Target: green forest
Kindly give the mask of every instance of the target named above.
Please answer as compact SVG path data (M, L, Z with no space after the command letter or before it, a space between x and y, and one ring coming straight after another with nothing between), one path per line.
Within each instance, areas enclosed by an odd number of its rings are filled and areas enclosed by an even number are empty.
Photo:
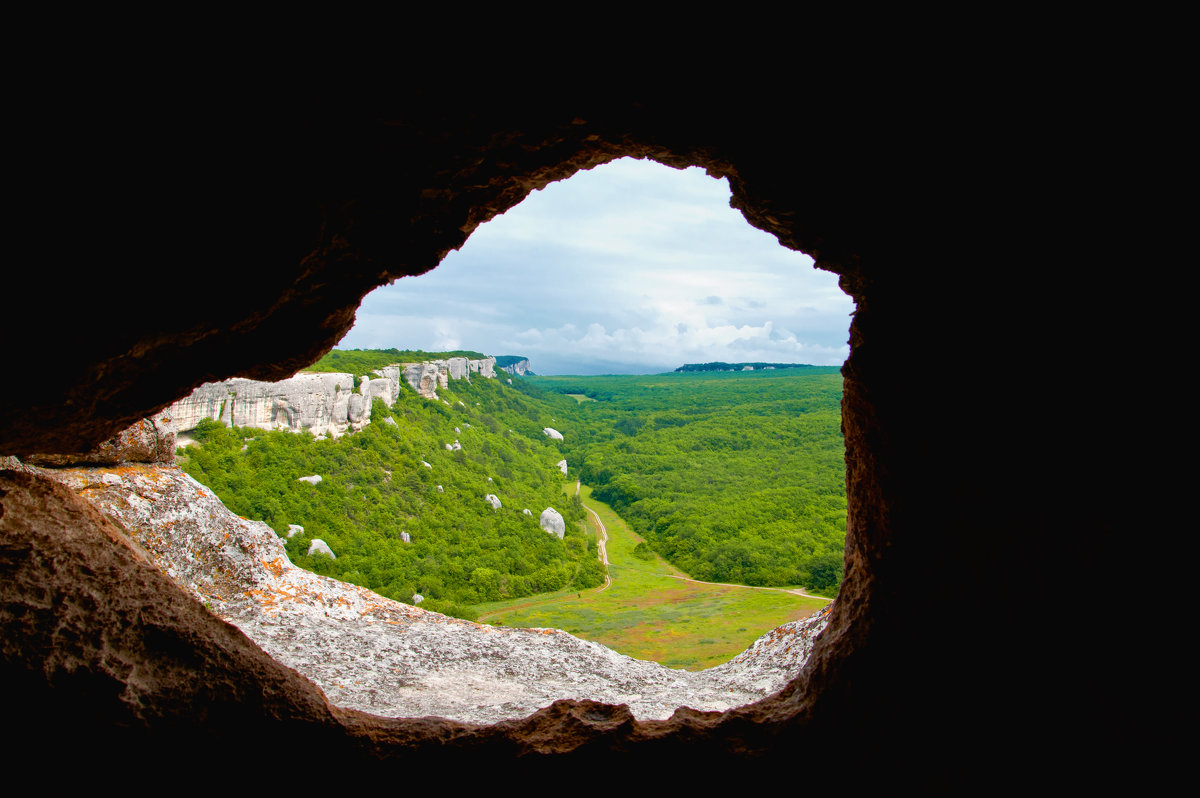
M646 376L540 377L452 380L439 401L424 400L402 382L402 394L393 409L376 399L368 427L337 439L315 440L312 435L238 428L207 421L190 434L197 442L179 450L179 464L239 515L267 523L285 538L290 524L305 528L286 542L289 557L296 565L369 588L406 603L424 595L422 606L466 618L475 618L474 605L602 584L605 575L578 499L564 496L563 483L581 478L600 500L611 505L651 549L696 579L754 585L797 585L832 596L841 582L846 522L844 448L840 430L841 375L836 367L811 367L747 372L700 371ZM359 373L412 357L481 356L476 352L428 353L394 350L331 351L319 364ZM541 529L537 520L545 507L557 508L568 524L562 541ZM326 541L337 558L306 554L313 537ZM545 436L544 426L563 432L562 442ZM323 477L315 486L297 480L314 473ZM571 473L565 478L555 464L565 457ZM495 510L484 495L497 495L502 506Z
M459 350L439 352L427 352L419 350L401 350L393 348L382 350L332 350L305 370L319 372L349 372L357 378L383 367L399 363L418 363L430 360L446 359L454 357L465 357L471 359L483 359L487 355L471 350Z
M298 566L370 588L385 596L411 603L415 592L427 598L421 606L470 619L473 604L571 587L586 588L601 584L605 574L595 555L595 539L588 539L578 523L585 516L578 502L562 495L565 478L555 465L564 456L541 429L551 423L548 403L533 400L496 379L456 380L439 393L450 405L421 398L403 383L403 394L391 410L380 399L373 402L371 423L360 432L329 440L317 440L310 434L222 426L219 422L203 422L191 435L199 443L180 449L178 461L187 473L213 490L233 513L266 522L283 537L292 523L304 527L304 533L286 540L288 556ZM539 528L539 516L547 506L560 511L568 525L563 540ZM337 559L307 552L312 538L325 540ZM318 485L298 481L299 476L321 475ZM489 493L499 498L502 507L495 509L484 498ZM574 405L574 401L561 396L561 405ZM462 449L446 450L458 440Z
M561 428L570 461L579 464L581 478L663 557L698 580L760 585L800 585L832 595L841 581L846 522L844 447L840 429L841 374L837 367L808 367L797 370L679 373L652 376L540 377L526 380L544 390L584 395L597 401L580 403Z

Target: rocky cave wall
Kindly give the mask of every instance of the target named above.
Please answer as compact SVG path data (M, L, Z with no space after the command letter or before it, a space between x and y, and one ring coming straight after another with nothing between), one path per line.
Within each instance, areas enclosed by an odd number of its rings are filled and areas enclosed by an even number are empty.
M171 208L197 211L168 256L212 259L239 275L238 287L212 302L153 304L125 313L131 286L156 285L163 253L105 270L77 269L49 295L5 313L5 337L40 328L54 302L56 329L74 345L52 370L37 370L39 353L15 352L19 373L39 373L39 391L0 394L0 454L84 451L206 382L235 376L279 380L316 359L349 330L359 299L378 284L431 269L478 225L548 183L620 156L650 157L672 166L699 165L730 180L735 208L786 246L811 254L856 301L843 404L849 504L845 583L830 622L803 675L777 696L727 713L678 712L671 720L637 722L623 708L564 701L522 720L482 728L433 719L389 721L330 707L312 684L275 662L168 583L114 526L60 486L5 471L0 489L5 683L16 688L11 723L26 730L14 756L62 745L99 761L134 747L174 764L195 746L253 745L271 755L317 750L326 761L368 769L417 763L522 762L573 769L615 755L664 767L806 762L806 778L834 783L906 779L951 785L989 761L1013 719L1046 695L1006 644L1013 603L996 599L1013 577L1014 551L1062 531L1063 514L1037 511L1017 498L1050 487L1068 501L1082 481L1030 460L1023 446L1031 413L1013 412L1014 392L1001 386L994 367L1010 351L1005 333L1016 305L1025 323L1049 316L1052 302L1029 302L1018 286L994 280L987 254L949 220L964 218L964 204L949 180L930 185L935 146L906 149L862 117L813 114L810 124L796 124L795 103L748 93L713 104L701 90L648 99L556 100L541 96L495 101L412 91L373 113L239 117L213 202L189 207L182 184ZM936 397L914 388L912 355L937 339ZM1080 501L1068 523L1078 529L1104 520ZM1065 296L1051 268L1038 276L1044 297ZM1065 711L1039 726L1049 736L1066 727ZM1077 708L1084 692L1064 689L1060 699Z

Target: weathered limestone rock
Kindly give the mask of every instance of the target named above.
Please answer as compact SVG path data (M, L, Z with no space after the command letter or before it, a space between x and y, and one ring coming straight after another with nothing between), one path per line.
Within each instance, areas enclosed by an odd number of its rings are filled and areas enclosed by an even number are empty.
M392 416L387 416L385 419L385 423L390 425L394 427L398 426L395 420Z
M406 531L402 531L400 534L401 540L405 543L411 543L411 535Z
M338 437L347 432L362 429L369 421L370 402L365 396L354 392L354 376L348 373L322 373L302 372L291 378L274 383L237 378L201 385L188 396L169 406L163 415L171 418L171 428L178 433L192 429L204 418L219 419L228 426L280 429L296 432L309 430L315 435Z
M438 493L442 493L445 491L444 490L442 485L438 485L437 484L436 489Z
M310 546L307 552L310 555L318 554L328 556L333 559L336 559L336 556L325 541L319 538L315 538L310 541Z
M564 519L560 513L551 507L547 507L541 514L539 521L540 526L547 532L556 535L560 540L564 537L566 525Z
M422 594L414 593L413 596L413 601L414 605L419 604L423 602L425 598Z
M567 462L564 458L556 464L559 469L564 476L568 473L568 466Z
M522 511L524 515L532 516L532 511L527 508L526 508Z
M312 475L308 476L297 478L297 481L305 482L311 485L316 485L323 481L322 477L319 475Z
M494 494L488 494L483 498L489 503L490 503L494 510L500 509L502 505L498 497Z
M437 394L438 387L445 389L449 387L449 380L470 379L470 374L477 373L486 378L495 377L495 357L489 357L482 360L472 360L461 356L444 360L437 360L402 364L376 372L391 376L387 369L396 368L398 376L402 376L422 397L435 400L440 398Z
M554 428L547 427L543 429L544 434L552 439L557 440L563 440L562 434Z
M287 537L291 538L299 534L304 534L304 527L299 525L289 524Z
M77 464L115 464L123 462L174 463L175 433L168 415L164 413L152 419L142 419L101 444L91 451L77 454L30 454L23 459L26 464L43 466L61 466Z
M779 691L802 668L817 634L827 622L822 614L777 628L725 666L692 673L630 658L558 630L493 627L450 618L382 597L366 589L298 569L289 562L282 540L265 524L241 519L226 510L213 493L173 466L139 464L114 468L77 468L34 472L56 481L83 498L89 511L107 516L124 527L161 572L281 663L315 682L333 704L386 717L438 716L480 724L522 718L562 697L628 704L634 718L668 718L680 706L712 711L745 704ZM0 531L16 516L0 513Z
M432 465L429 463L423 460L420 461L423 466L432 470Z

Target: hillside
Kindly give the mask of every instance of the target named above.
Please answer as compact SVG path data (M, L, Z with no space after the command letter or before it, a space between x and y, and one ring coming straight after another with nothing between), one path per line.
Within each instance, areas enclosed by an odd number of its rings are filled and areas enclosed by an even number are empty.
M543 390L584 395L597 401L579 403L562 427L569 460L579 464L582 480L593 487L597 498L610 504L655 551L696 579L757 585L799 585L833 595L841 581L846 518L844 446L840 428L841 376L837 367L809 367L802 370L684 373L636 377L542 377L525 381Z
M377 398L370 409L371 424L339 439L317 440L310 434L226 426L205 420L190 433L199 443L181 449L179 463L190 475L211 488L234 513L265 522L287 540L287 554L298 566L369 588L387 597L410 602L419 594L427 607L469 617L471 604L574 586L584 588L600 584L604 579L591 542L579 528L583 510L562 495L561 444L542 432L552 421L552 402L531 400L498 379L449 380L435 401L419 396L405 384L392 409ZM562 539L542 529L538 521L546 508L554 508L566 520ZM309 552L314 538L325 542L337 558ZM311 474L322 477L317 485L297 480ZM575 403L566 397L553 397L563 408Z

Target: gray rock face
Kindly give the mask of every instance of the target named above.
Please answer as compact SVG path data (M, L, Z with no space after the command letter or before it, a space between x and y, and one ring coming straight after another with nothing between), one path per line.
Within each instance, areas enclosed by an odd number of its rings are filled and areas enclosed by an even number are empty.
M547 532L555 535L560 539L564 538L565 530L565 521L561 514L551 507L547 507L541 514L539 521L540 526Z
M559 469L564 476L568 473L568 466L567 462L564 458L556 464Z
M311 485L316 485L323 481L323 478L319 475L312 475L298 478L297 481L305 482Z
M291 538L299 534L304 534L304 527L297 525L293 524L289 524L287 537Z
M421 463L423 466L432 470L432 465L426 461L422 460Z
M396 422L393 417L387 416L385 419L385 423L390 425L394 427L398 426Z
M277 382L266 382L237 378L201 385L190 395L169 406L163 414L171 419L173 432L181 432L192 429L203 419L219 419L227 425L265 429L279 429L297 432L309 430L315 435L338 437L347 432L362 429L369 421L370 402L363 395L353 392L354 377L347 373L312 373L302 372L291 378Z
M310 546L307 552L310 555L318 554L327 556L335 560L336 556L327 544L323 540L314 538L310 543Z
M438 493L444 493L444 490L442 485L437 485L436 489Z
M488 494L483 498L493 507L494 511L500 509L502 505L498 497L494 494Z
M524 515L532 516L532 512L527 508L526 508L522 511Z
M402 531L400 534L401 540L405 543L411 543L411 534L405 531Z
M424 600L424 596L418 593L413 593L413 600L414 604L421 604Z
M561 433L553 428L547 427L543 429L544 434L552 439L557 440L562 440L564 439Z
M558 699L592 700L610 704L627 704L638 719L666 719L680 706L717 712L756 701L781 689L803 668L815 638L826 624L827 611L774 629L729 663L706 671L689 672L633 659L561 631L494 627L454 619L385 598L366 589L298 569L289 562L282 540L265 524L241 519L226 510L213 493L173 466L133 464L117 468L40 469L48 477L59 480L124 527L164 573L220 617L237 627L271 656L315 682L334 705L388 717L441 717L482 724L522 718Z

